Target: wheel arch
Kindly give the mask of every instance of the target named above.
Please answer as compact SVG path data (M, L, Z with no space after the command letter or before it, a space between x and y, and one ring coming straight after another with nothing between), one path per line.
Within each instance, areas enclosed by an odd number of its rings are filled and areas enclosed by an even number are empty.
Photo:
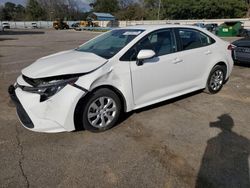
M205 77L203 77L203 88L205 88L207 83L207 81L212 70L215 66L219 65L225 67L225 71L226 75L225 80L227 80L228 76L228 66L226 62L222 60L218 60L220 61L216 61L216 63L215 63L210 66L209 67L207 71L207 75L206 73Z
M223 62L225 61L221 61L217 63L212 67L211 71L215 66L219 65L222 66L225 72L224 84L225 83L226 83L228 79L229 75L228 71L228 67L227 63Z
M223 61L221 61L217 63L212 67L211 71L215 66L219 65L225 68L225 75L226 73L225 80L228 76L228 65Z
M126 100L124 96L120 90L113 86L109 85L102 85L94 88L90 91L89 91L84 95L80 98L75 108L74 113L74 120L75 130L81 130L83 129L83 125L81 120L82 116L81 115L82 105L84 105L85 100L87 100L93 92L94 92L100 89L104 88L108 89L112 91L117 95L121 102L122 112L126 112L127 106Z
M91 90L90 93L92 93L97 90L104 88L109 89L115 93L119 98L120 99L123 112L126 112L127 106L126 100L124 96L121 91L117 88L111 85L101 85L99 86L98 86Z
M223 78L222 82L219 86L219 88L214 89L210 87L211 80L210 82L211 78L211 75L214 74L214 71L219 69L222 70L224 75L228 74L227 73L227 70L228 68L225 62L219 62L217 63L213 66L209 72L209 74L207 78L205 90L204 89L205 93L212 94L214 94L219 92L223 86L227 81L228 80L226 76L223 76Z

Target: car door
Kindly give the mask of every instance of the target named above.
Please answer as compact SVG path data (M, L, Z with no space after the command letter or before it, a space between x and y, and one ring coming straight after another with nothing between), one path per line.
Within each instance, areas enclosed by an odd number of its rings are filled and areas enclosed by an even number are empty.
M145 49L150 49L156 52L155 57L150 59L144 60L143 65L139 66L137 65L135 56L130 62L131 76L132 81L132 85L134 97L134 102L137 107L140 107L160 101L168 96L181 90L181 86L185 81L185 75L186 70L183 69L183 63L179 56L177 52L177 46L173 30L171 29L166 29L164 30L156 31L144 37L131 51L133 50L136 55L140 50Z
M201 89L202 85L204 85L203 82L204 75L207 70L209 66L209 64L212 60L212 57L215 49L214 49L212 45L215 41L210 37L204 33L198 30L186 28L176 28L175 31L176 35L179 40L180 44L180 51L178 56L182 61L182 69L186 71L182 73L184 77L185 75L185 80L183 83L183 89L191 89L189 90Z
M136 55L142 49L151 49L155 51L156 55L155 57L144 61L142 66L138 66L136 63L136 59L134 56L130 62L131 75L134 98L134 102L137 107L140 107L157 102L196 90L203 88L202 87L202 77L207 69L208 63L211 59L211 55L213 54L213 50L210 46L214 41L205 34L197 30L184 28L175 29L175 36L171 29L167 29L153 32L140 41L133 50Z

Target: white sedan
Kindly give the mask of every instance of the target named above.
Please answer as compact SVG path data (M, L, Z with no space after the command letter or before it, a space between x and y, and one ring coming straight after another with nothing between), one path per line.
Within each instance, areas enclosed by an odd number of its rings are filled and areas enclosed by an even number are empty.
M29 66L23 69L15 84L9 87L9 93L17 108L17 113L22 124L30 130L41 132L50 132L73 131L82 126L88 130L98 132L106 130L114 126L117 122L121 113L127 112L198 90L203 89L212 94L219 92L225 82L229 77L233 67L232 52L232 46L209 32L199 27L174 25L148 26L139 25L131 27L115 29L99 36L89 41L75 49L61 52L41 58Z

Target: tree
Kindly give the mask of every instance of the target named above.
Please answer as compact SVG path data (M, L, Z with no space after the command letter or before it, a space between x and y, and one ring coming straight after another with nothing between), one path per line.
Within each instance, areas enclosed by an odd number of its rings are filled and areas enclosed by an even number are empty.
M20 21L25 19L25 14L26 10L25 12L25 7L19 4L16 6L16 16L15 20L19 20Z
M45 18L45 11L41 6L36 0L28 0L27 6L26 8L28 19L35 20L41 20Z
M135 3L132 3L134 4L130 4L125 7L119 11L114 15L120 20L141 20L145 19L145 15L143 7L142 8L139 4Z
M162 12L164 18L171 19L196 19L229 18L237 18L245 16L247 11L247 6L245 2L245 0L219 0L221 1L215 0L162 0L162 4L163 8Z
M119 5L120 9L124 9L128 7L133 5L137 6L139 4L135 3L134 4L134 0L119 0Z
M247 17L250 17L250 0L245 0L245 1L247 5L248 10L247 13Z
M158 11L159 0L158 1L152 0L144 0L144 6L146 15L146 19L152 20L157 19Z
M2 11L3 11L2 16L3 16L3 20L13 20L15 15L15 4L10 2L6 2Z
M6 20L10 21L11 20L24 20L25 14L25 8L23 6L19 4L17 5L13 3L9 2L5 3L3 7L2 5L0 8L0 19L2 20Z
M113 14L120 20L138 20L145 19L149 20L158 19L159 2L161 1L160 13L159 15L160 19L203 19L226 18L238 18L248 16L250 16L250 0L95 0L89 6L93 9L90 11L101 12L105 12ZM90 14L84 10L85 6L83 2L79 0L27 0L27 6L26 8L21 5L17 5L13 3L8 2L1 6L0 7L0 20L53 20L56 18L71 20L84 20Z
M96 0L93 4L93 11L98 12L114 13L118 11L119 9L119 4L118 0Z

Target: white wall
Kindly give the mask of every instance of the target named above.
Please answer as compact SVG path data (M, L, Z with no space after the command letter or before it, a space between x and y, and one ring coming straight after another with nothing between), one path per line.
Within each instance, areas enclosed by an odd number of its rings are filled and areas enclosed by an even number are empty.
M240 21L244 23L244 27L250 29L250 19L248 18L246 19L211 19L193 20L154 20L136 21L119 21L120 28L121 27L129 26L131 25L148 24L173 24L178 23L184 25L191 25L198 22L207 23L217 23L219 25L225 22L226 21Z
M187 25L191 25L198 22L209 23L214 23L221 24L225 22L226 21L242 21L244 24L245 28L246 28L250 29L250 20L249 18L246 18L242 19L211 19L191 20L151 20L131 21L118 21L114 22L106 21L100 21L98 22L100 27L116 27L114 26L123 27L137 25L143 25L148 24L146 25L153 24L172 24L177 23ZM34 21L19 21L15 22L13 21L8 22L10 23L11 28L31 28L31 23L34 23ZM53 22L51 21L36 21L38 27L43 28L52 28L53 24ZM73 23L77 21L68 21L67 23L71 26L72 22ZM3 22L5 21L0 21L0 25Z
M53 24L53 22L47 21L0 21L0 24L2 24L2 22L7 22L9 23L11 28L18 28L22 29L27 28L31 28L32 24L32 23L36 23L39 28L52 28Z

